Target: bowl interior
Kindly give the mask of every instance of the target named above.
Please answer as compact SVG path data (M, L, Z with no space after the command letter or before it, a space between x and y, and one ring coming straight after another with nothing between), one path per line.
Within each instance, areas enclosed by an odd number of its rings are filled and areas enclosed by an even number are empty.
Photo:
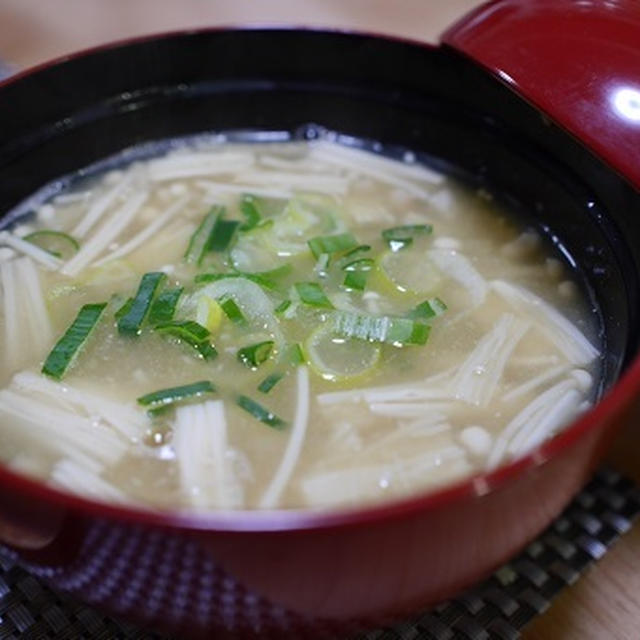
M476 186L486 188L542 232L573 262L592 300L605 349L600 392L610 387L638 349L638 277L640 261L640 226L633 214L640 206L639 192L570 136L498 81L450 50L355 34L276 30L218 31L214 30L144 40L91 52L0 85L0 199L1 227L29 209L25 199L42 186L130 146L149 141L209 131L269 131L296 138L314 137L320 127L375 144L378 150L393 155L410 148L422 161L456 174Z

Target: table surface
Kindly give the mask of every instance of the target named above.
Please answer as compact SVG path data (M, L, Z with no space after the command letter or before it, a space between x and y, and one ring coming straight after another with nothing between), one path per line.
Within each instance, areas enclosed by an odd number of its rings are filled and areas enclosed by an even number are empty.
M189 0L174 2L168 0L59 0L45 4L38 0L0 0L0 59L20 69L88 46L140 34L210 25L224 25L248 23L338 26L401 35L421 40L435 41L444 27L480 2L476 0L318 0ZM636 526L620 540L612 550L572 587L565 590L544 615L535 619L523 634L524 640L597 640L608 638L635 640L639 637L640 615L640 526ZM640 427L640 410L636 424L621 434L609 455L609 464L640 482L640 454L638 450L636 429Z

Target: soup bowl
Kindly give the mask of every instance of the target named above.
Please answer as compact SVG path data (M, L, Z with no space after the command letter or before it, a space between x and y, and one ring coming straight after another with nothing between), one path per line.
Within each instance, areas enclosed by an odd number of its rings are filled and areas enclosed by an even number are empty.
M489 573L544 529L588 478L640 390L638 335L640 252L640 165L638 140L640 101L640 14L632 2L607 6L570 2L519 2L503 0L484 6L450 29L440 47L357 33L277 29L216 29L160 35L91 50L21 74L0 85L0 212L11 212L40 186L136 143L206 131L264 131L311 139L321 127L376 143L376 150L393 155L396 149L411 148L419 158L499 197L568 253L596 302L604 352L599 402L576 422L526 456L451 486L363 508L216 512L209 514L162 512L98 503L51 487L0 466L0 533L4 554L10 554L36 576L107 611L183 637L331 637L385 621L443 600ZM10 225L18 214L6 213L1 224ZM573 33L573 47L563 45L566 33ZM602 36L595 56L592 43Z

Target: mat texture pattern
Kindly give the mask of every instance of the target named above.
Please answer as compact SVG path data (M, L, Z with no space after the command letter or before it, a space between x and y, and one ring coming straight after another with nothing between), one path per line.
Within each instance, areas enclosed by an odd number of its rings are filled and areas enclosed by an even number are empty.
M640 512L640 488L615 471L604 469L599 472L556 521L518 557L498 570L492 577L455 599L393 627L359 635L355 640L516 640L520 635L520 630L533 618L546 610L557 593L576 580L589 565L603 556L620 535L628 530ZM0 640L19 639L37 640L88 639L157 639L161 637L104 615L70 597L50 590L16 564L11 555L0 553Z

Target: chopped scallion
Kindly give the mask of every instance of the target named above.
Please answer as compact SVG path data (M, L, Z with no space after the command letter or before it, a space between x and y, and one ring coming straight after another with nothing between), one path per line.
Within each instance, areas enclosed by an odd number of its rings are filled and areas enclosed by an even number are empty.
M343 252L358 246L356 239L351 233L345 233L329 236L317 236L307 241L308 246L316 259L322 254L326 254L330 255L336 253Z
M289 358L290 362L294 365L298 365L304 363L306 360L302 347L299 343L297 343L290 346Z
M375 263L372 258L358 258L346 264L341 268L347 272L343 283L346 288L360 291L364 290L369 273L373 268Z
M407 318L418 319L428 319L442 315L447 310L447 306L443 301L436 297L425 301L415 307L406 314Z
M432 225L426 224L418 224L416 225L405 225L392 228L382 231L382 237L389 245L392 251L397 251L408 246L412 243L415 236L422 235L426 235L431 233L433 229Z
M372 249L370 245L359 245L344 254L336 263L337 267L341 269L346 265L352 262L356 259L361 257Z
M152 418L156 418L160 416L164 416L170 412L173 406L169 405L161 405L156 407L151 408L146 411L148 417Z
M372 342L386 343L396 345L422 345L426 343L430 332L430 325L410 319L387 316L371 316L362 314L340 311L333 316L333 329L338 335L365 340Z
M238 325L245 326L247 323L246 319L240 308L231 296L227 295L219 297L218 302L227 317L233 322Z
M155 325L165 323L171 321L174 316L178 301L183 291L181 286L176 288L170 288L163 291L159 294L153 303L150 310L148 320L150 324Z
M362 291L365 289L368 276L369 275L367 271L350 271L345 274L345 277L343 283L344 287L351 290L355 290Z
M122 306L117 309L114 316L117 321L119 320L130 311L134 299L130 296L122 305Z
M285 300L276 307L274 311L276 315L280 315L284 313L291 305L293 301L286 299L288 300Z
M269 375L261 381L257 388L261 392L265 394L269 393L275 386L277 384L285 377L284 373L277 372Z
M375 261L371 258L359 258L345 264L342 268L343 270L348 272L367 271L371 271L375 265Z
M216 392L216 387L209 381L205 380L185 385L163 389L149 393L137 398L137 403L153 410L171 405L184 400L201 396L205 394Z
M246 366L250 368L255 368L259 366L269 359L274 347L274 341L269 340L261 342L244 347L238 350L237 355L238 360Z
M42 368L42 373L59 381L94 329L108 303L97 303L95 304L87 304L82 307L73 322L56 344L47 357Z
M323 278L327 276L327 273L330 261L330 254L326 253L322 253L318 258L315 265L313 270L316 275Z
M270 270L259 272L242 272L238 271L227 273L206 273L196 275L194 281L197 283L206 283L216 281L221 279L238 277L250 280L268 290L276 290L280 288L281 284L279 280L291 272L292 267L288 262L276 268Z
M152 303L157 291L166 279L166 274L159 272L151 272L143 275L137 292L130 306L122 316L118 320L117 324L119 333L125 335L132 336L136 336L140 334L142 325L148 314Z
M224 208L217 205L211 208L191 237L185 256L186 261L193 264L200 265L209 247L209 243L210 237L218 219L224 212Z
M239 227L240 231L248 231L257 227L260 223L262 218L258 208L257 199L256 197L250 194L243 194L240 204L240 210L247 221Z
M225 251L230 245L241 222L234 220L226 220L219 216L216 221L210 235L207 247L208 251L220 252Z
M214 359L217 355L217 351L214 346L210 343L209 338L210 333L208 329L194 321L189 320L187 321L174 321L158 325L153 329L163 335L168 335L179 339L185 342L191 346L205 359Z
M280 418L275 414L247 396L243 395L239 395L237 398L237 402L238 406L247 412L257 420L271 427L278 429L283 429L287 424L284 420Z
M65 233L57 230L41 229L25 235L22 239L43 249L56 257L63 259L68 259L80 249L80 245L76 239Z
M319 284L311 282L299 282L294 285L296 291L302 302L310 306L321 308L327 308L332 309L333 305L328 298Z

